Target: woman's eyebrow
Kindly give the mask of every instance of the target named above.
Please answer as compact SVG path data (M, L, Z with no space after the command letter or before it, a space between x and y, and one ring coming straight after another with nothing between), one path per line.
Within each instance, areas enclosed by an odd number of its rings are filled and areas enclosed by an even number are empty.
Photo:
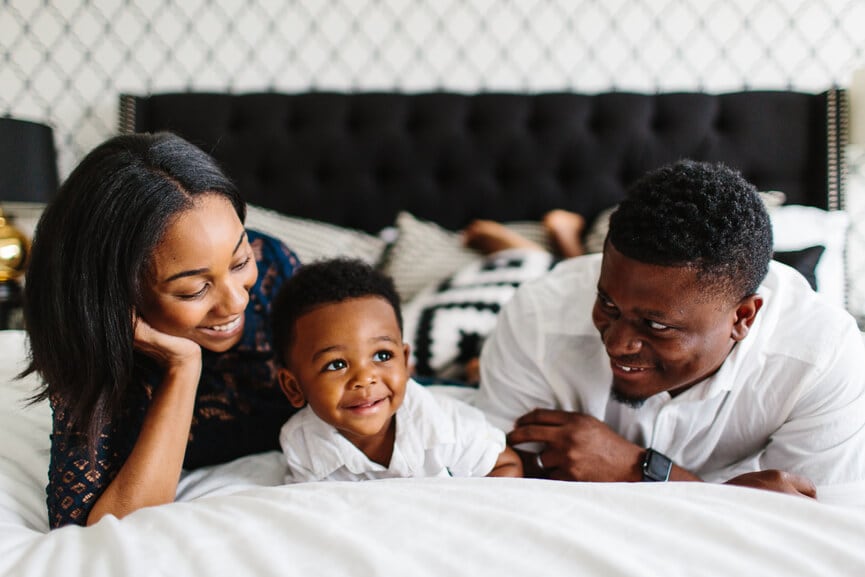
M244 239L246 235L246 233L245 228L241 233L237 243L234 249L232 254L236 254Z
M198 269L195 269L179 272L165 279L163 282L166 283L185 277L196 276L207 272L208 268L202 268ZM233 250L232 254L236 254L243 241L246 234L245 229L241 234L239 239Z

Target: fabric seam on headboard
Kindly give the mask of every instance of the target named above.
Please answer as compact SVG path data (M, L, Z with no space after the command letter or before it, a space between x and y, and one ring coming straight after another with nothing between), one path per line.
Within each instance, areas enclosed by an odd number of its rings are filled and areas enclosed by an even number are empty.
M135 95L121 94L119 108L119 132L123 134L135 133L136 98Z
M846 90L834 88L827 91L827 104L826 108L827 118L827 210L844 210L846 206L846 191L847 169L846 152L845 148L848 141L849 117L848 100ZM849 309L849 296L851 288L851 277L846 263L844 269L843 290L844 306ZM848 261L849 236L845 234L845 240L843 248L843 258L845 263Z
M848 130L848 110L845 90L834 88L827 91L826 121L827 129L827 206L828 210L844 210L845 203L846 162L844 156Z

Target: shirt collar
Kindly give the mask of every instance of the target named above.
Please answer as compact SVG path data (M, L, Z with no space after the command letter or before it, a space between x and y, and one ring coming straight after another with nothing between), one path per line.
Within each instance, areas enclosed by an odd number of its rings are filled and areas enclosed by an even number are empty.
M409 378L403 403L395 414L396 422L395 442L390 464L386 467L368 459L365 454L342 435L332 426L323 421L307 406L293 418L303 418L304 436L310 461L310 468L317 479L326 478L342 467L357 475L372 471L392 471L402 476L412 476L422 470L426 456L426 451L438 445L455 442L456 434L451 420L438 418L429 412L441 410L431 393L413 380Z

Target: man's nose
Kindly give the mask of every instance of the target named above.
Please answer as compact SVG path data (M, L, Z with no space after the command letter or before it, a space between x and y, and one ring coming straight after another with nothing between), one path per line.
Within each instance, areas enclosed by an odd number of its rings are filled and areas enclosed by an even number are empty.
M642 344L639 333L635 329L630 322L621 319L617 319L610 322L603 334L603 342L608 353L611 357L615 357L634 354L639 352Z

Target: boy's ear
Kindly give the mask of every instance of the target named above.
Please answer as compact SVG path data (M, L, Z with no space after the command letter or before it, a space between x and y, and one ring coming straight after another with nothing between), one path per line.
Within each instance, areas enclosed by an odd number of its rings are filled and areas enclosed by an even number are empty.
M279 368L277 372L277 377L281 388L286 397L295 408L302 408L305 404L305 398L297 380L291 371L285 368Z
M403 343L404 355L405 363L407 368L409 368L409 363L411 348L409 344L407 343Z

